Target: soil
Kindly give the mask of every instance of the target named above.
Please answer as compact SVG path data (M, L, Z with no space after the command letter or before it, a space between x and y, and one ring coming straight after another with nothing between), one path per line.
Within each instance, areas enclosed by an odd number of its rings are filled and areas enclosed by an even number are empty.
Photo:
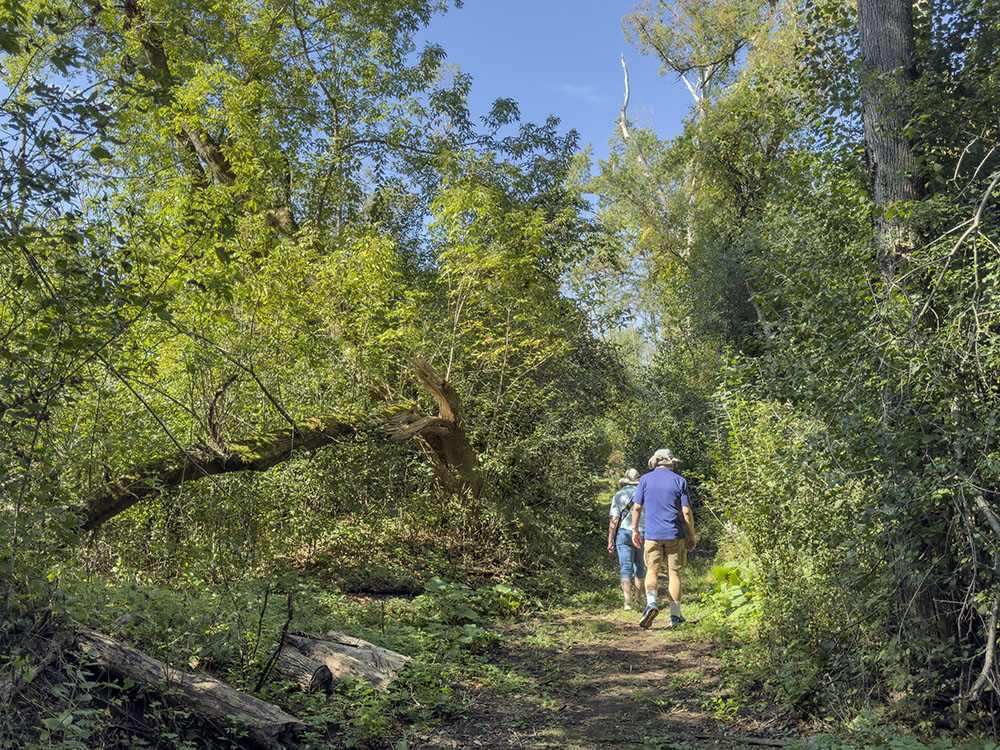
M664 612L646 632L638 628L638 612L618 612L588 615L564 615L522 623L507 629L502 646L490 658L499 673L510 675L514 687L501 688L495 683L467 687L467 714L438 728L429 736L411 738L409 747L433 750L476 748L487 750L503 748L586 750L626 747L686 749L783 746L789 739L789 725L771 711L750 710L727 695L718 654L719 646L706 639L695 622L670 629Z

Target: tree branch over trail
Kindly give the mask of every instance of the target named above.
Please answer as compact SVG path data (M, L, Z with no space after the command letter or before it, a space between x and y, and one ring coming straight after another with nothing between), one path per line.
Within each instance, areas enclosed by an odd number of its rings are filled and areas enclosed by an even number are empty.
M361 429L355 420L342 416L330 416L300 421L297 430L290 429L268 434L241 444L231 444L222 451L201 446L150 461L107 485L101 494L92 497L85 502L83 529L92 530L137 503L166 489L204 477L227 473L267 470L287 460L298 450L312 450L357 433Z
M430 463L443 489L473 498L479 497L482 487L478 458L465 432L460 398L453 385L442 377L426 360L416 356L414 365L417 381L435 398L439 416L425 416L416 408L394 413L380 429L375 420L367 421L364 417L335 415L297 421L288 429L272 432L243 442L211 447L200 445L149 461L106 485L101 492L86 500L82 511L84 518L83 529L92 530L141 501L184 483L220 474L267 470L291 458L297 450L313 450L347 437L363 434L373 439L414 440Z

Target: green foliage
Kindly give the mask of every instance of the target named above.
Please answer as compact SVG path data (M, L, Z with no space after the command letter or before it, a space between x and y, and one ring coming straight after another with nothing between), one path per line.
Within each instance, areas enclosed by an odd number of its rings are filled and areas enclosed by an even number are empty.
M624 249L611 286L632 283L642 288L633 325L647 334L641 366L661 356L672 364L665 385L649 392L664 407L633 411L633 432L644 445L659 433L690 446L709 506L719 517L725 555L746 564L759 616L745 618L740 635L755 639L729 662L735 675L765 686L800 710L849 717L872 701L916 722L954 702L964 722L989 717L996 695L968 688L996 680L996 668L983 661L995 599L995 469L996 387L987 382L996 362L993 329L996 234L994 154L996 77L994 4L952 4L915 16L918 76L904 96L915 116L905 132L922 165L926 200L888 210L926 240L890 276L875 261L871 188L858 116L855 7L835 0L802 6L648 5L628 18L638 47L657 55L666 69L685 76L697 99L682 136L666 143L639 129L613 153L597 180L603 214ZM744 587L727 579L716 593L715 606L725 609ZM649 370L633 368L643 386L652 379ZM677 339L702 356L685 357Z
M821 734L806 740L797 740L788 745L795 750L857 750L861 748L875 750L993 750L998 746L995 739L972 739L968 740L954 739L946 736L929 741L924 740L895 728L883 726L864 726L863 721L852 735L845 737Z
M427 582L425 593L413 600L417 611L432 620L450 625L478 625L485 621L503 617L515 617L523 614L528 604L526 595L517 588L503 584L475 588L459 583L448 583L436 577Z
M757 616L760 610L760 598L755 589L753 573L747 565L737 563L724 566L714 566L712 571L717 587L706 599L706 603L723 610L727 616L737 619Z
M593 177L556 121L520 123L516 103L500 98L480 129L465 106L471 79L445 66L441 48L415 49L416 32L448 4L437 0L306 2L283 6L153 0L116 6L0 1L0 183L0 585L0 683L32 710L1 725L24 743L64 748L148 742L108 717L136 697L71 664L46 677L33 650L53 617L106 628L127 612L146 618L126 637L175 665L199 662L243 688L255 684L295 602L291 626L306 632L340 624L418 657L388 695L348 682L330 696L270 695L310 720L315 748L339 732L352 747L462 711L454 685L498 639L493 622L518 616L590 572L581 549L604 531L588 504L608 478L665 445L684 460L700 522L710 515L726 560L706 601L744 641L729 663L745 687L761 685L797 711L847 719L874 703L914 721L947 705L963 727L990 718L998 669L984 658L997 608L998 346L996 171L998 4L945 2L916 20L918 81L905 93L915 116L904 133L919 157L927 200L888 209L926 239L890 276L875 261L863 134L858 132L853 7L850 3L650 3L627 18L631 38L690 84L697 101L680 137L666 143L634 124ZM411 356L424 355L456 389L485 490L470 498L441 486L422 443L396 444L362 431L259 475L149 480L165 491L117 516L83 549L77 512L138 467L184 453L218 458L255 451L266 436L336 413L375 425L400 408L430 416L440 409L412 378ZM192 748L200 727L152 702L145 709L167 747ZM345 590L420 594L362 607L343 596ZM709 706L723 719L740 707L740 695ZM910 738L872 736L871 746L911 747ZM600 606L603 594L587 590L576 601Z

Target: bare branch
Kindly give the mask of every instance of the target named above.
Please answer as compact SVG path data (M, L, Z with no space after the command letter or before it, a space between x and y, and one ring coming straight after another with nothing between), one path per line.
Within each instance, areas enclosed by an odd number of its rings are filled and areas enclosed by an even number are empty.
M983 667L977 679L968 692L961 698L970 702L978 701L982 689L989 677L995 657L998 616L1000 616L1000 592L994 599L989 620L987 624L987 642Z
M624 83L625 87L624 100L621 108L620 127L625 143L635 151L636 158L642 172L648 178L652 178L651 169L641 147L633 138L628 128L626 112L630 97L629 78L626 61L622 54L621 61L624 74ZM662 189L654 180L653 185L662 209L666 214L669 210L669 203Z
M988 202L994 190L1000 182L1000 169L993 176L992 181L986 190L971 223L958 240L946 259L945 263L916 320L923 320L952 261L964 242L980 225Z

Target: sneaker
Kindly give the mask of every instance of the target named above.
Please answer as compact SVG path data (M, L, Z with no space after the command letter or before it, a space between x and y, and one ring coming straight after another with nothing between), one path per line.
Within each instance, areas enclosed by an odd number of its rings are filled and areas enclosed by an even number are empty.
M683 616L675 615L671 615L670 618L671 623L671 627L675 627L683 623L687 622Z
M631 611L633 608L631 604L629 603L625 603L623 607L624 611Z
M658 614L659 610L655 604L649 604L644 611L640 620L639 623L640 628L644 629L648 629Z

